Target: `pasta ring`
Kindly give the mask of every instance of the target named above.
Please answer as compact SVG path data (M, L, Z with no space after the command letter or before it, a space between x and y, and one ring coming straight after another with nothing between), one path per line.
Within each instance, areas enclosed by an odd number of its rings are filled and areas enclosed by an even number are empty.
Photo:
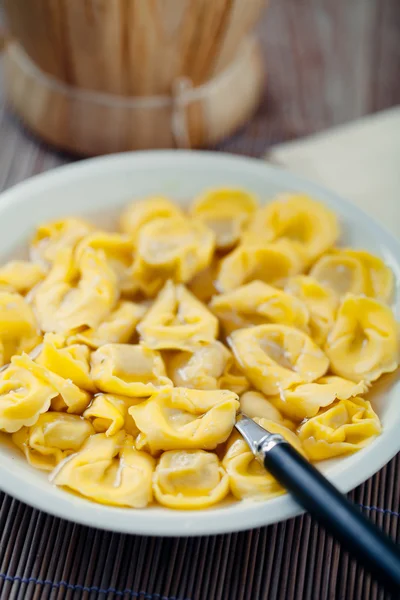
M164 452L160 458L154 474L153 488L155 497L161 505L176 509L203 509L220 502L229 493L229 482L228 477L215 454L195 449L197 450L178 450Z
M333 290L337 295L342 296L348 293L357 295L362 294L384 301L389 301L393 291L393 274L390 268L386 266L383 260L364 251L351 249L337 249L321 257L309 273L327 288Z
M250 326L271 323L284 324L308 331L309 313L305 304L297 298L265 283L260 281L253 281L227 293L215 296L211 300L210 307L219 319L223 325L226 335L237 329Z
M148 347L154 349L168 349L193 351L200 346L214 341L218 333L218 322L215 316L194 296L182 285L175 285L170 281L168 281L140 323L137 328L143 342Z
M275 200L269 203L255 214L249 229L249 237L254 236L266 242L271 240L284 239L290 242L295 248L297 253L301 254L306 264L310 264L319 256L332 247L339 235L339 229L336 215L322 204L306 195L293 193L280 196Z
M123 431L118 434L108 437L101 433L90 436L79 452L67 458L58 465L51 475L51 479L56 485L66 487L102 504L143 508L152 500L152 479L154 468L154 459L147 454L138 451L134 448L132 436L126 436Z
M325 374L329 365L329 360L322 350L304 333L294 328L282 325L260 325L260 326L237 330L233 332L230 338L230 344L237 360L244 373L254 387L267 395L276 395L296 385L314 381Z
M303 262L299 255L294 249L291 243L284 240L264 245L251 244L249 243L240 245L222 260L218 276L215 285L220 293L229 292L253 280L259 280L271 285L283 285L286 279L301 272L304 266Z
M195 449L213 449L228 438L232 430L239 405L236 394L227 390L192 390L184 388L175 388L156 394L147 400L129 408L129 412L141 432L136 441L137 449L149 448L150 452L156 453L162 450Z
M242 232L249 222L251 217L258 205L258 201L256 197L245 190L230 188L219 188L217 189L208 191L195 199L191 207L191 215L204 223L213 230L216 236L216 247L223 250L230 248L240 241Z
M375 437L381 433L381 425L378 417L373 410L369 402L358 397L345 400L341 400L328 409L322 411L314 417L306 421L298 430L298 436L309 459L315 461L322 460L357 451L372 442Z
M227 451L223 459L222 463L229 477L229 483L232 494L239 500L250 498L264 500L284 493L284 490L276 480L257 460L247 444L236 431L231 437L228 443ZM254 420L259 424L270 432L280 434L298 451L303 455L305 455L300 442L295 434L281 424L262 418Z
M332 373L356 382L363 380L371 382L379 378L383 373L392 372L397 368L399 356L398 333L398 325L389 306L371 298L360 296L347 295L344 299L339 309L335 324L327 339L325 351L330 360Z

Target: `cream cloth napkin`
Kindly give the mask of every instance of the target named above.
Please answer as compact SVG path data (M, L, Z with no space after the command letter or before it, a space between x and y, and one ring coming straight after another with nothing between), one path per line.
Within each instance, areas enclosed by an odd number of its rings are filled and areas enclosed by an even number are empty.
M361 119L349 124L301 140L290 142L273 147L266 157L270 161L285 167L291 171L322 184L350 200L382 224L398 238L400 237L400 106Z

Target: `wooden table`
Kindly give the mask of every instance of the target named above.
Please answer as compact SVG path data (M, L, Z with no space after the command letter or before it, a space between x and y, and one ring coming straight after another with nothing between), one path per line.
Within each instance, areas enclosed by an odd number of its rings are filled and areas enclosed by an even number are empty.
M384 597L383 592L307 515L270 527L228 536L164 540L111 534L68 523L40 513L0 493L0 599L133 598L140 600L335 600L371 600ZM263 44L268 75L262 104L252 121L217 148L224 151L260 157L273 144L307 135L400 103L400 1L395 0L272 0L270 8L257 27ZM0 79L0 191L29 176L70 161L72 157L57 153L23 131L18 122L6 109ZM400 487L398 483L400 456L351 494L369 516L397 540L400 534Z

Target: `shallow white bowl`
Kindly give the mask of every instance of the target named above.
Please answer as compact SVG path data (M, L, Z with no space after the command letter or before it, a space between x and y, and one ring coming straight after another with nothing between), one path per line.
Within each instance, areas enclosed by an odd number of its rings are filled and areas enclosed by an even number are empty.
M35 177L14 187L0 196L0 258L4 259L18 251L40 222L62 216L84 214L99 222L102 216L107 221L112 213L132 199L154 194L167 195L183 204L205 188L216 186L240 186L253 190L264 202L277 193L287 191L302 191L320 199L337 212L342 220L342 244L366 249L381 256L394 272L397 283L396 297L397 315L399 319L400 244L368 216L333 193L260 161L207 152L152 151L109 156L69 165ZM87 525L126 533L165 536L207 535L243 530L265 525L292 517L303 512L288 494L265 502L234 502L203 511L175 511L159 507L140 510L116 508L99 505L73 495L50 484L45 474L30 467L20 453L11 447L4 434L0 434L0 489L35 507L57 516ZM324 463L322 468L341 491L348 491L363 482L377 471L400 450L400 382L396 374L385 378L374 387L372 402L383 422L384 432L367 448L352 456Z

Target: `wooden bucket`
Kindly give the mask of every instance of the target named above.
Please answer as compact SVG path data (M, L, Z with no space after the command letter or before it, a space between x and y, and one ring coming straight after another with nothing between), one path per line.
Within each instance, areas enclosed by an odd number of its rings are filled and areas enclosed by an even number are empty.
M223 72L236 56L238 48L253 26L267 0L3 0L12 35L17 39L31 60L44 72L73 87L123 96L142 96L170 94L175 81L181 77L189 78L193 86L197 87Z
M90 91L71 86L48 75L36 66L17 42L7 42L4 60L5 87L8 100L27 127L46 141L62 149L85 155L93 155L114 152L152 148L187 147L200 147L215 143L233 131L250 117L260 99L264 80L264 69L259 46L256 40L250 36L242 41L229 65L204 84L193 88L190 79L177 78L171 94L134 97Z

